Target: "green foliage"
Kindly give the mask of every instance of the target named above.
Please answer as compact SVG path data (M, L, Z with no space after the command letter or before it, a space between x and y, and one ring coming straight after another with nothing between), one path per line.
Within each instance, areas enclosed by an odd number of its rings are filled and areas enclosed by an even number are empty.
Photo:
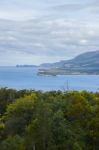
M3 107L1 116L0 121L0 147L2 147L2 150L86 150L99 150L99 93L90 93L85 91L79 92L74 91L72 92L50 91L52 92L30 91L25 90L19 91L12 90L6 89L1 89L0 92L0 106ZM1 101L4 97L4 102ZM10 101L9 98L9 92L10 94ZM7 95L8 92L8 97Z
M15 100L16 90L9 89L5 88L1 88L0 91L0 114L3 114L4 113L6 109L8 104L9 104L13 101Z
M16 102L9 105L7 109L7 111L3 117L2 118L2 119L5 123L6 132L12 135L15 134L20 134L18 135L24 134L25 127L30 123L32 118L33 118L34 112L34 107L36 99L36 95L34 94L33 94L29 96L26 96L17 100L16 101Z
M26 95L32 94L31 93L32 91L27 90L23 90L17 91L13 89L3 88L1 88L0 91L0 113L1 115L5 112L8 105L14 102L17 98L24 97Z
M0 147L2 147L2 150L25 150L24 143L24 141L20 136L16 135L12 137L10 136L6 138L8 139L6 139L1 143Z

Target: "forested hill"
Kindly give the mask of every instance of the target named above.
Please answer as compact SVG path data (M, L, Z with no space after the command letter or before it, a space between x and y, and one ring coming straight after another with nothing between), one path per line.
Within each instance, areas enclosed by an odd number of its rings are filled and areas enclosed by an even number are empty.
M62 91L53 91L49 92L33 91L24 90L18 91L11 89L2 88L0 91L0 150L99 150L99 93L91 93L84 91L80 92L72 91L60 92Z
M58 63L49 64L45 64L41 65L41 68L45 68L46 66L46 69L54 69L52 70L49 70L50 74L51 72L53 73L53 70L55 73L56 70L56 75L58 74L62 74L62 70L64 74L83 74L81 73L88 74L99 74L99 51L95 51L93 52L89 52L82 54L81 54L73 59L64 61L56 62ZM45 70L44 73L45 73L49 72ZM59 69L56 69L57 68ZM55 71L54 70L55 69Z

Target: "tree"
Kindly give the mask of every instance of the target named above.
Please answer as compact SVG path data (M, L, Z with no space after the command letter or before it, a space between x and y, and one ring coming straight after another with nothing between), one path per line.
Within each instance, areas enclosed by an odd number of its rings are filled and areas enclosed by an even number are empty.
M13 135L15 136L10 136L1 143L0 146L2 149L3 150L25 150L24 144L24 140L19 136L17 135Z
M33 118L34 114L35 104L36 100L36 96L35 94L31 94L33 95L23 97L23 98L18 99L15 103L9 105L5 114L2 119L5 124L5 127L6 133L10 135L17 134L21 135L24 134L25 129L28 124L30 123L32 118Z

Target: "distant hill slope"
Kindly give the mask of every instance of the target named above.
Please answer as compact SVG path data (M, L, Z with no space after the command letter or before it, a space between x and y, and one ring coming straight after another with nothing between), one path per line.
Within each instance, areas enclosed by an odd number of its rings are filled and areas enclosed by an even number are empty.
M63 61L58 62L50 64L51 63L47 64L43 64L39 66L42 68L46 68L48 70L39 70L43 73L41 74L45 73L44 74L46 73L47 75L47 72L50 72L50 74L54 72L56 72L56 76L58 74L62 74L63 71L65 75L66 74L83 74L81 73L86 74L99 74L99 51L95 51L93 52L89 52L81 54L74 58L74 59Z

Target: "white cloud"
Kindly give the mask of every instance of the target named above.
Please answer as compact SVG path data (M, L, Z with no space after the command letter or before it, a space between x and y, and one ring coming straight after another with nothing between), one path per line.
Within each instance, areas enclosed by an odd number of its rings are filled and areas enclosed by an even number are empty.
M96 11L96 7L98 12L99 3L98 1L90 0L65 0L67 1L61 0L41 0L27 0L29 1L23 0L5 0L0 2L0 19L0 34L0 65L5 64L26 63L36 63L38 64L45 61L51 62L56 61L63 59L68 59L73 57L81 53L88 51L99 50L99 20ZM12 20L18 20L16 21L10 21ZM3 20L6 18L7 20Z
M25 62L26 60L30 63L31 62L40 63L43 57L51 58L46 60L51 61L55 60L56 62L56 57L62 59L65 57L67 59L71 58L80 53L87 51L91 51L99 49L99 30L98 21L96 25L96 23L91 24L91 25L87 23L82 21L78 22L77 20L58 19L54 20L39 20L35 22L35 20L20 22L9 22L1 21L2 26L4 30L2 31L1 27L0 30L0 53L3 53L3 49L4 51L4 56L1 58L5 60L6 55L8 58L10 62L13 56L14 58L16 54L17 60L21 57L21 61ZM35 59L35 62L34 60L34 56L38 57L37 58L41 57L41 59ZM29 62L28 60L30 57Z

